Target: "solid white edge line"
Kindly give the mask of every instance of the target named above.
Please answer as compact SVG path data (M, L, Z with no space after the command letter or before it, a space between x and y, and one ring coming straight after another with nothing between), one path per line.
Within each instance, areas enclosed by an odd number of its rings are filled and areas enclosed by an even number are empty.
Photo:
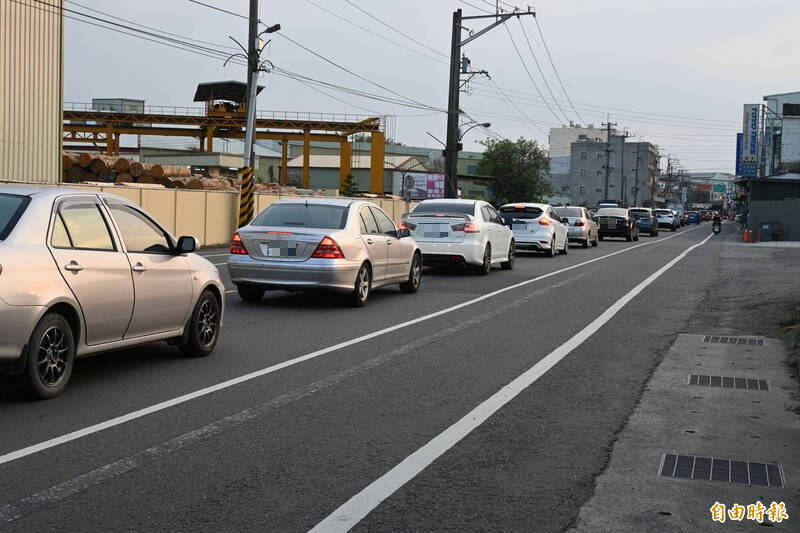
M140 409L99 423L10 452L0 456L0 465L46 450L169 408L269 374L311 359L414 325L475 304L492 297L565 272L641 247L662 242L687 233L683 232L658 240L639 244L598 257L509 286L494 291L450 307L398 324L381 329L259 370ZM236 290L227 290L226 294L234 292Z
M501 389L372 483L342 505L311 529L312 533L348 532L374 509L465 437L546 373L566 356L596 332L635 297L693 250L705 244L713 235L709 235L702 241L691 246L625 294L588 325L529 369Z

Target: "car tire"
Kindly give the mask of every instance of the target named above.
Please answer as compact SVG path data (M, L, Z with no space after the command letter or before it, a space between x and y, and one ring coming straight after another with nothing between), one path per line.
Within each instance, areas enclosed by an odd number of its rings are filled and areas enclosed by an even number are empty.
M598 240L600 241L604 240L604 236L602 235L598 235Z
M639 239L639 233L638 231L633 234L633 241L638 241Z
M677 228L673 226L672 228L671 226L671 232L675 232L677 229Z
M491 245L487 243L484 253L483 258L483 263L478 268L478 274L483 275L488 275L491 270Z
M507 261L501 263L501 268L504 270L513 270L515 263L516 258L515 251L515 243L512 238L509 248L507 259Z
M655 237L658 236L658 232L656 231L651 231L650 234L651 237Z
M548 257L555 257L556 253L555 246L556 241L554 236L551 241L549 250L546 252Z
M73 367L75 355L75 344L73 332L69 323L60 313L48 313L39 322L34 329L29 340L25 353L25 370L23 374L24 384L30 394L39 399L50 399L60 394L68 383Z
M625 236L626 241L630 242L633 240L632 231L628 231Z
M357 274L353 291L350 295L350 302L353 307L363 307L368 301L371 290L371 271L366 262L360 268Z
M184 333L184 342L178 346L184 356L191 357L204 357L212 353L218 341L221 318L221 306L217 296L208 290L204 290L200 295L187 325L187 329Z
M256 302L260 301L263 297L265 290L254 286L245 286L237 286L237 292L239 296L243 301L250 302Z
M598 240L599 236L598 238L596 235L595 240L591 241L592 248L593 247L597 247L599 243L598 244Z
M588 236L582 243L582 247L584 248L588 248L590 242Z
M414 253L411 264L408 280L399 284L401 292L408 294L416 293L419 289L421 281L421 275L422 261L419 253Z
M568 239L565 239L564 247L563 248L560 252L560 254L565 255L569 254L568 253L568 249L569 245Z

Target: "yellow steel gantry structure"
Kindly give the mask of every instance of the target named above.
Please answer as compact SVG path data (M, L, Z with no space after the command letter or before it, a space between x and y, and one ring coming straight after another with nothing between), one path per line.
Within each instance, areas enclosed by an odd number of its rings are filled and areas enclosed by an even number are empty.
M63 115L64 141L92 143L98 145L105 144L107 155L120 155L120 136L124 134L177 136L198 138L200 151L213 152L214 138L245 138L246 117L238 112L228 116L121 112L86 110L64 110ZM371 137L371 156L370 193L384 193L384 172L385 138L380 117L371 117L356 121L315 120L298 118L294 119L270 117L256 119L256 139L282 140L281 171L281 182L285 185L288 168L288 140L303 141L303 188L310 188L310 141L340 142L340 186L351 171L352 143L347 139L350 134L369 133Z

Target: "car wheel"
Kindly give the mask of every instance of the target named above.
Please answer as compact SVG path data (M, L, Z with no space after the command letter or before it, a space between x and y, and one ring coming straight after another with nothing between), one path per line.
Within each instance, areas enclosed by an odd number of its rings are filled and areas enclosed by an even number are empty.
M589 246L590 241L588 237L582 243L582 247L584 248L588 248ZM594 246L594 243L593 244Z
M639 239L639 233L637 230L633 235L633 241L638 241Z
M594 238L596 239L591 242L592 247L597 247L598 245L598 238L597 236Z
M421 279L421 272L422 264L420 254L415 253L412 260L410 268L409 277L407 281L400 284L400 288L402 292L407 294L416 293L420 287Z
M658 232L656 231L651 231L650 234L651 237L655 237L658 236Z
M491 270L491 246L487 243L484 253L483 257L483 261L482 265L478 269L478 273L481 275L488 275Z
M604 240L604 236L603 235L599 235L598 238L599 242L600 241Z
M559 252L563 255L569 254L568 253L568 248L569 242L568 244L568 239L565 239L564 246L562 250Z
M72 371L75 353L75 346L73 332L67 320L61 315L57 313L49 313L42 318L36 326L30 338L26 351L26 365L24 374L25 384L29 392L39 399L50 399L61 393L67 385Z
M555 246L556 242L554 236L551 241L549 250L547 252L547 256L553 258L551 257L555 257L556 253Z
M184 334L185 341L178 347L184 355L191 357L201 357L209 355L214 349L218 341L221 318L221 307L218 299L210 290L206 290L201 293L187 326L187 330Z
M677 228L673 226L672 228L671 226L671 231L674 232L675 232Z
M365 305L369 297L371 290L371 272L367 264L365 263L360 268L356 277L354 288L354 291L351 293L350 300L351 305L355 307L361 307Z
M632 233L632 231L628 231L625 236L626 240L627 241L629 242L633 240Z
M515 263L515 243L512 238L509 248L507 259L507 261L501 263L501 268L504 270L513 270Z
M237 286L237 290L238 294L242 300L249 302L256 302L260 301L263 297L265 290L257 287L251 286Z

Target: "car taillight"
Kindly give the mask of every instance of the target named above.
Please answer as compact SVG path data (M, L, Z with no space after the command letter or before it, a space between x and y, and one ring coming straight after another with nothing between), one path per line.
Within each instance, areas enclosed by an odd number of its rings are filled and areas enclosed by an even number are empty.
M232 236L230 247L230 255L248 255L248 252L242 241L242 240L238 232Z
M577 227L584 226L585 224L583 220L577 220L573 225Z
M312 255L312 258L341 259L345 258L344 255L336 241L331 238L326 236L320 242Z
M548 217L543 216L538 219L538 223L541 225L551 225L552 222L551 221Z
M408 231L414 230L418 227L417 226L416 224L405 221L400 221L397 226L398 230L406 229L410 230Z
M468 223L453 225L451 227L453 231L462 231L466 233L479 233L479 229L474 223L470 222Z

